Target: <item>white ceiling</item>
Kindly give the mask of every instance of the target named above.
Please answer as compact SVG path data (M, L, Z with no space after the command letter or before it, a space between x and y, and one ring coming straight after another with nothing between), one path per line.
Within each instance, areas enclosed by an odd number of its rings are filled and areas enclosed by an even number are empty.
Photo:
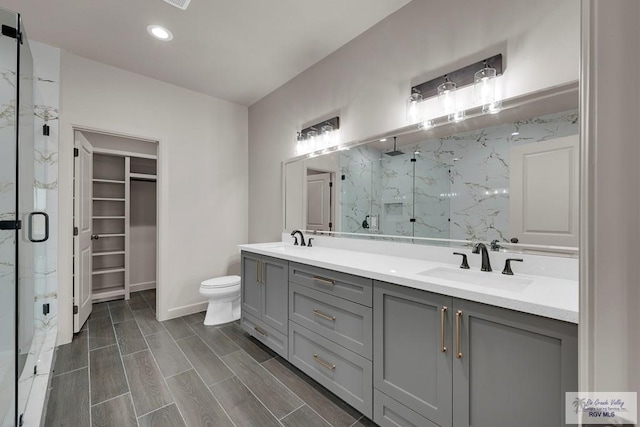
M193 0L188 9L183 11L160 0L0 0L0 6L22 14L29 39L53 45L78 55L213 96L249 106L409 2L405 0ZM161 24L171 30L175 38L168 43L150 38L145 27L150 24Z

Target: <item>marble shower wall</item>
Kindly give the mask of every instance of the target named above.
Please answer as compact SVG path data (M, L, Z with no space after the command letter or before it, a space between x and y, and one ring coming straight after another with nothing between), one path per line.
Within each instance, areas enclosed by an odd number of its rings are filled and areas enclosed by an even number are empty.
M558 113L455 135L441 140L451 153L450 195L451 211L451 239L490 241L496 239L508 242L509 216L509 147L579 134L579 123L577 110Z
M34 62L34 101L35 151L34 155L35 167L34 198L35 210L48 213L50 220L50 233L48 241L35 245L35 331L46 332L56 327L57 311L58 207L58 133L60 62L60 50L31 40L30 45ZM45 302L50 304L50 311L48 315L43 315L42 306ZM46 122L50 129L49 136L43 136L43 126Z
M16 191L15 178L16 146L15 142L16 82L15 43L11 43L9 38L3 37L0 41L0 198L0 220L15 220L15 203ZM15 345L14 337L15 285L14 281L15 261L15 233L11 231L0 231L0 238L0 411L0 423L10 401L2 400L3 396L12 396L10 391L13 386L12 370L7 372L5 366L9 366L12 359Z
M343 184L341 203L343 210L342 232L367 232L360 226L366 214L380 214L380 234L465 240L508 240L509 214L509 148L514 146L574 135L579 132L578 111L572 110L463 133L443 138L430 139L413 145L400 147L404 154L391 157L369 147L360 147L341 153L340 163L347 180Z

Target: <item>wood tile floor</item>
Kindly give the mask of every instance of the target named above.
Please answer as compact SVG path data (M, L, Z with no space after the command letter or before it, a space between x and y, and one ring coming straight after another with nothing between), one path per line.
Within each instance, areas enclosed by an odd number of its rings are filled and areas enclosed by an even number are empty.
M242 331L237 322L216 327L203 326L204 312L162 322L155 320L155 290L132 294L131 299L94 304L91 316L82 330L71 343L58 348L47 409L46 426L151 426L155 427L196 426L269 426L304 427L327 426L353 427L375 426L371 421L327 391L293 366Z

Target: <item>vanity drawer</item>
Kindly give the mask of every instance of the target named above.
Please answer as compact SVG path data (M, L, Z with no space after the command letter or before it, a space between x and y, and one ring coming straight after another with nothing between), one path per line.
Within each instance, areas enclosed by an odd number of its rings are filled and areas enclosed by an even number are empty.
M289 327L289 361L315 380L368 417L372 418L372 390L372 362L291 321Z
M296 283L361 304L372 307L372 280L348 274L302 264L290 263L289 278L290 282Z
M374 400L373 421L378 425L382 427L438 427L438 425L433 423L427 419L376 389L374 389Z
M286 359L288 358L288 343L287 336L283 334L261 321L243 312L241 324L242 329L274 351Z
M368 307L303 286L292 283L289 287L289 319L370 360L372 356L372 309Z

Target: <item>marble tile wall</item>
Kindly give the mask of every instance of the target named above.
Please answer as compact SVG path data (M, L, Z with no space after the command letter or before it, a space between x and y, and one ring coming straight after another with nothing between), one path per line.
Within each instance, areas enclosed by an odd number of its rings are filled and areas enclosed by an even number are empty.
M30 42L34 63L34 101L35 151L34 155L35 165L35 210L47 212L50 218L50 235L47 242L35 245L35 324L36 330L45 331L55 328L57 317L57 299L58 195L58 128L60 65L60 50L34 41ZM45 302L50 304L50 312L47 316L43 314L42 306ZM42 135L45 122L50 128L49 136Z
M340 164L347 179L343 186L340 203L343 208L342 232L365 232L360 225L365 215L372 213L380 215L380 234L465 240L508 240L509 196L509 149L513 146L578 134L579 130L577 110L558 113L425 141L408 146L400 147L404 154L392 157L370 147L360 147L341 153ZM415 222L408 221L414 216Z
M341 231L360 233L367 233L372 231L363 228L362 224L366 216L380 212L379 192L381 188L378 184L380 171L380 152L370 147L360 146L350 150L339 152L339 160L340 172L343 177L340 188L340 199Z

